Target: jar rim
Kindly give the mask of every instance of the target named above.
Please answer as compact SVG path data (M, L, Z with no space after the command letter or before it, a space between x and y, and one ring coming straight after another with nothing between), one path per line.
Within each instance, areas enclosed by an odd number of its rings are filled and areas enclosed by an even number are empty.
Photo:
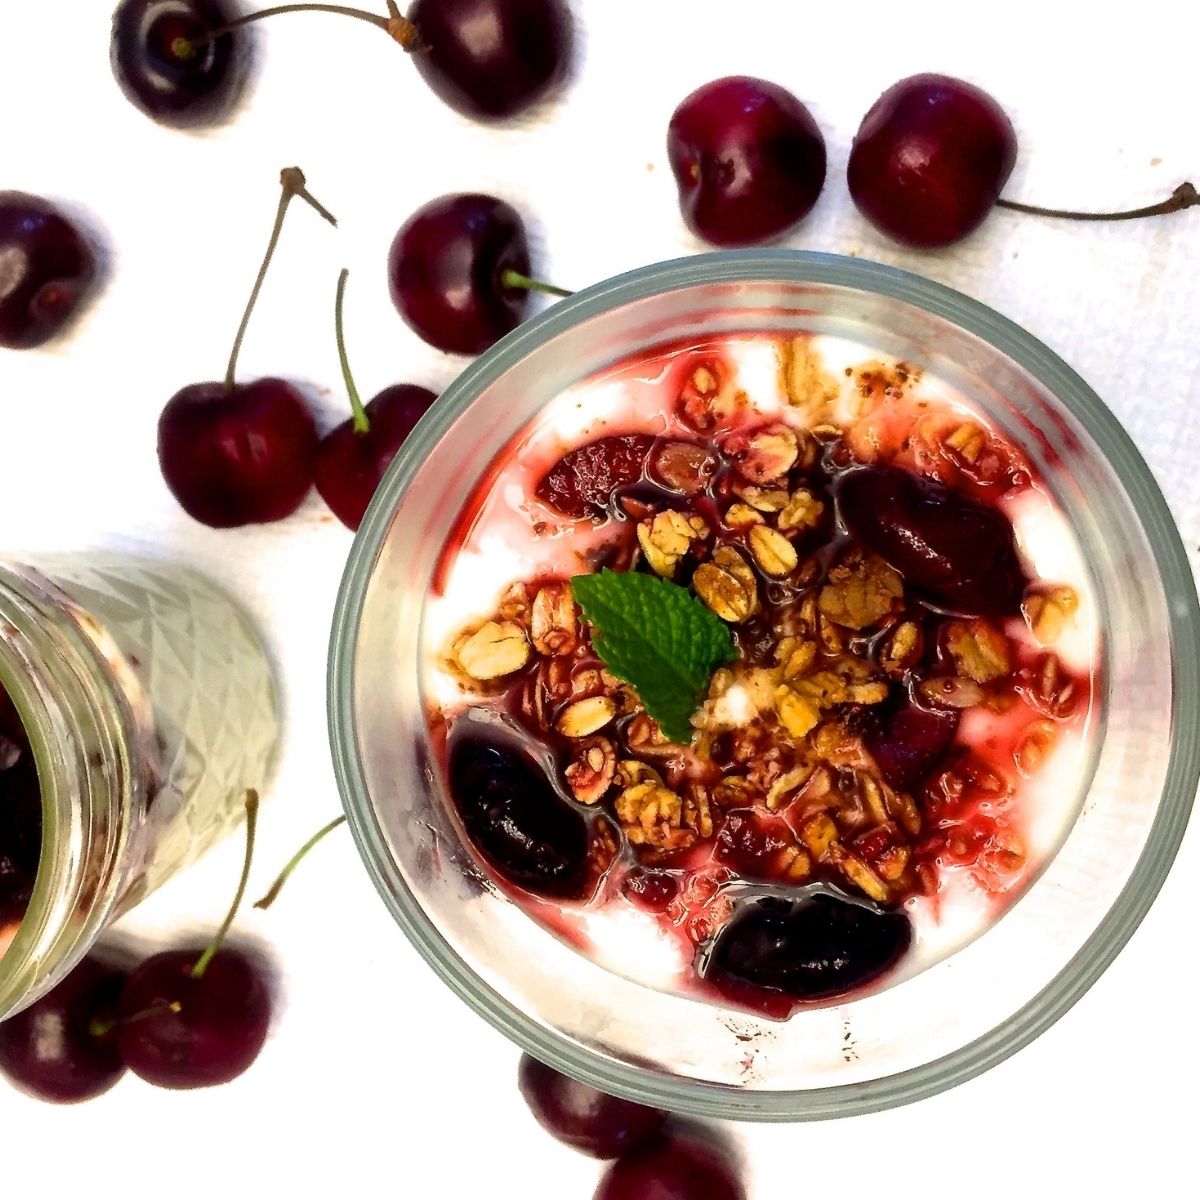
M587 288L531 319L466 368L415 430L380 485L352 547L339 592L331 635L328 682L329 723L335 770L354 838L375 886L416 948L464 1001L524 1049L564 1071L614 1094L695 1115L762 1120L820 1119L875 1111L929 1096L979 1074L1030 1042L1063 1015L1108 967L1145 916L1177 853L1200 780L1200 740L1178 734L1200 710L1200 605L1185 549L1164 499L1148 467L1119 422L1082 378L1048 347L1012 321L959 292L910 273L871 262L815 252L770 250L706 254L642 268ZM797 1092L736 1091L691 1080L674 1080L585 1050L516 1010L457 957L412 894L384 870L391 857L373 818L357 736L353 697L354 657L367 588L396 505L426 454L476 397L530 351L587 319L638 300L693 286L760 281L819 284L859 290L908 303L972 333L1021 366L1089 429L1116 474L1148 540L1167 600L1177 713L1161 802L1144 850L1112 909L1071 962L1022 1008L980 1038L935 1061L879 1079Z

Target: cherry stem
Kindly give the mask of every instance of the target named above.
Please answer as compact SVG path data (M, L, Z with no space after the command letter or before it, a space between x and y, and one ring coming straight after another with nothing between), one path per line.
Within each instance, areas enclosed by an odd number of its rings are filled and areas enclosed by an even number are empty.
M369 431L370 423L353 378L346 350L344 335L343 312L345 289L349 273L347 269L343 268L338 278L335 306L335 330L337 346L342 374L353 412L353 429L356 434L364 435Z
M238 329L228 363L224 384L226 392L233 391L237 361L250 319L278 244L288 206L295 195L302 198L333 226L337 226L336 218L308 192L304 174L297 166L282 169L280 176L282 191L268 247Z
M570 297L575 293L526 276L511 269L505 269L500 275L500 283L503 288L510 288L530 290L562 298Z
M417 32L415 25L400 14L394 0L388 0L389 17L385 17L360 9L341 5L318 3L305 3L281 5L257 11L235 19L209 31L192 41L192 47L200 46L242 27L267 17L296 12L319 12L351 17L374 25L387 33L405 49L410 49L416 44Z
M248 881L254 845L259 800L258 793L253 789L247 789L245 796L246 824L246 843L243 867L238 887L232 904L222 924L200 958L191 970L191 978L197 980L202 978L210 963L219 950L235 918L244 896Z
M1014 211L1034 215L1082 221L1121 221L1168 214L1182 211L1200 204L1200 194L1191 182L1185 182L1175 188L1169 198L1159 203L1131 210L1101 213L1051 209L1029 205L1001 198L996 202L998 206Z
M270 889L253 907L264 910L269 908L277 898L284 885L299 864L317 844L346 821L344 814L326 824L303 845L286 865Z
M97 1038L104 1037L115 1028L155 1017L176 1014L182 1011L182 1004L178 1000L149 1007L125 1017L93 1018L88 1027L89 1035Z

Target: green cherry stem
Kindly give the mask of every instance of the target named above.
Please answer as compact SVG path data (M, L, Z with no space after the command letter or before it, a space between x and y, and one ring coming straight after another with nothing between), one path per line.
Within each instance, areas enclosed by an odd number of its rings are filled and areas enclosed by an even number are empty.
M370 430L370 423L351 371L345 344L343 318L344 297L349 271L343 267L338 280L335 305L335 333L341 370L353 413L353 429L356 434L364 435Z
M191 970L191 978L197 980L202 978L210 963L219 950L236 916L246 890L252 859L256 828L259 799L258 794L254 789L247 789L245 796L246 824L246 843L243 867L238 887L232 904L223 922L206 949Z
M1029 205L1001 198L996 202L999 207L1026 214L1079 221L1122 221L1169 214L1200 205L1200 193L1191 182L1185 182L1176 187L1169 198L1159 203L1131 210L1099 213L1052 209Z
M301 3L275 6L244 15L207 32L193 41L192 46L199 46L242 27L265 18L288 13L305 12L326 13L350 17L373 25L387 33L406 50L412 49L416 43L418 35L416 26L401 14L394 0L388 0L389 17L385 17L358 8L334 4L316 3Z
M299 864L317 844L346 821L344 814L327 823L303 845L286 865L270 889L253 907L264 910L269 908L277 898L284 885Z
M539 292L557 297L564 298L572 296L574 292L533 279L511 269L506 269L501 272L500 279L501 287L508 289L522 289Z
M89 1035L96 1038L104 1037L115 1028L155 1017L178 1013L182 1011L182 1005L178 1000L146 1008L127 1017L118 1017L96 1018L91 1021L88 1027Z
M237 361L249 322L278 244L287 210L292 199L297 196L304 200L329 223L336 227L336 218L315 199L307 189L305 176L298 167L287 167L280 172L281 194L268 247L240 323L231 352L224 381L225 390L230 393L234 387Z

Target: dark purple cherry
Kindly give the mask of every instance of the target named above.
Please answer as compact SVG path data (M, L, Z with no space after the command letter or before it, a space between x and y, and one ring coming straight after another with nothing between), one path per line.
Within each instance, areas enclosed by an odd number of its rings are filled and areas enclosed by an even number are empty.
M17 191L0 191L0 346L19 350L39 346L56 335L79 306L96 274L95 252L75 226L54 206L40 197Z
M125 1066L119 1053L112 1019L125 979L123 973L91 956L84 958L57 986L24 1010L0 1024L0 1071L15 1085L38 1099L56 1103L72 1103L94 1098L111 1089L124 1073Z
M557 461L539 482L536 489L537 497L556 511L569 518L604 517L616 491L634 484L643 477L656 440L650 434L629 434L603 437L574 448Z
M268 378L241 385L235 382L237 359L251 315L271 261L290 200L300 195L333 225L337 221L308 193L302 171L289 167L281 173L282 192L271 239L234 342L224 381L188 385L174 395L163 410L158 424L158 458L165 482L182 507L196 520L218 529L281 520L298 509L313 484L318 441L315 423L301 392L281 379Z
M619 1157L645 1142L661 1129L667 1117L666 1112L614 1097L562 1074L526 1054L521 1057L518 1076L520 1091L538 1123L556 1139L586 1154L603 1159Z
M315 468L316 488L335 515L351 529L357 530L369 504L388 466L419 420L436 400L435 394L425 388L404 384L386 388L364 406L351 374L344 340L342 311L347 271L343 270L339 278L335 316L336 335L342 370L354 415L326 434L318 447Z
M22 920L30 901L40 861L43 822L40 786L33 754L24 727L7 693L0 687L0 957L3 953L3 937Z
M911 586L939 605L963 615L1002 617L1018 614L1027 582L1017 555L1011 523L1001 512L895 467L866 467L843 476L837 490L838 513L853 536L897 569Z
M846 993L875 980L895 964L911 944L912 926L902 912L889 912L826 892L814 892L792 902L770 897L742 904L715 938L704 967L704 977L720 988L728 984L734 994L746 986L777 992L796 1000L813 1001Z
M669 125L667 147L685 221L696 235L718 246L748 245L781 237L811 211L822 189L826 171L825 140L807 108L781 86L759 79L737 76L715 80L692 93L677 108Z
M612 1164L603 1176L592 1200L745 1200L746 1193L732 1163L717 1149L692 1137L671 1137L650 1142Z
M213 38L208 35L226 26L237 14L225 0L123 0L114 13L110 56L114 74L124 94L137 108L161 123L181 128L211 123L225 114L239 90L242 37L229 31Z
M573 31L569 7L563 0L415 0L406 16L413 29L408 43L415 65L432 90L449 106L471 118L488 121L510 117L541 101L558 86L566 74L572 57Z
M520 324L524 317L530 288L564 296L571 293L531 280L528 242L522 218L510 205L492 196L480 194L448 194L420 207L397 233L389 253L389 282L392 299L404 320L423 339L440 350L467 355L477 355Z
M537 895L573 900L582 897L588 881L589 836L586 821L557 794L546 775L520 747L509 738L479 731L480 722L467 720L452 738L449 759L449 789L473 845L503 877Z
M206 949L165 951L149 958L132 973L121 991L116 1022L119 1051L127 1066L145 1081L168 1089L188 1089L225 1084L245 1071L259 1054L268 1034L272 1008L270 991L260 966L240 951L223 947L244 895L253 855L258 809L258 793L246 791L245 858L235 898L223 922Z
M933 710L909 702L882 715L868 726L864 742L884 778L892 787L902 790L912 789L935 768L953 742L959 722L959 712L955 710Z
M869 221L890 237L915 247L947 246L971 233L991 211L1015 164L1017 149L1015 132L1007 115L987 93L968 83L944 75L924 74L901 80L882 94L865 116L852 145L848 166L848 185L855 204Z

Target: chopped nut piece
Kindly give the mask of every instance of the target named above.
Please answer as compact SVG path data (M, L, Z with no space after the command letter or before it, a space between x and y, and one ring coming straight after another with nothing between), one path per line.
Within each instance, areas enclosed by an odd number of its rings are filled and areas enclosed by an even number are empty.
M738 552L729 546L722 546L716 550L711 561L699 565L693 577L693 587L700 598L718 617L730 623L740 623L752 616L757 607L757 585L752 570Z
M1068 586L1060 586L1044 591L1032 591L1024 599L1022 609L1027 622L1034 636L1041 645L1049 645L1058 640L1068 623L1078 610L1079 600L1075 590Z
M695 831L703 838L711 837L714 829L707 789L700 784L691 783L683 802L683 823Z
M776 701L779 718L784 727L793 738L801 738L808 734L820 721L820 710L817 703L811 698L800 695L788 688L782 686L776 693Z
M616 773L616 753L612 742L606 738L600 737L579 744L574 760L565 769L565 778L575 798L582 803L589 804L599 803L613 783Z
M924 639L920 627L914 622L906 621L898 624L887 637L880 658L882 669L891 676L898 676L915 666L922 656Z
M648 781L625 789L615 801L615 810L630 842L636 845L645 845L661 850L680 848L694 840L694 833L689 830L682 837L683 804L679 796L659 783Z
M856 886L869 897L881 903L886 902L890 897L890 890L884 881L858 856L846 850L838 843L834 843L829 850L829 857L850 882Z
M949 709L960 709L972 707L983 702L984 692L980 685L973 680L956 677L938 677L920 682L919 691L922 697L936 706Z
M889 696L889 689L887 684L881 681L870 681L870 682L850 684L848 688L849 703L868 705L880 704Z
M1038 770L1057 741L1057 730L1051 722L1041 721L1030 725L1022 735L1015 748L1014 755L1018 771L1027 776Z
M564 582L556 582L542 587L534 599L530 616L530 640L537 651L546 656L570 654L578 645L578 626L575 604L570 585Z
M760 485L770 483L783 477L796 463L799 451L799 443L795 432L787 425L775 424L748 434L735 434L726 441L724 449L733 458L737 471L749 482Z
M457 649L458 660L464 671L474 679L482 681L498 678L513 673L525 665L529 659L530 649L523 630L513 621L488 621L482 627L465 639Z
M861 774L857 777L859 793L867 809L876 823L885 824L889 819L889 813L886 801L886 791L884 785L869 775Z
M709 431L728 420L738 408L746 402L744 393L738 392L723 378L718 363L702 362L696 366L684 384L679 397L678 410L684 421L696 431Z
M724 518L726 525L735 529L747 529L755 525L763 525L764 519L760 512L747 504L735 503L726 512Z
M569 695L572 700L579 700L598 695L604 690L603 674L599 669L585 667L576 671L570 681Z
M609 697L601 695L577 701L569 705L560 716L557 722L557 728L563 735L572 738L586 737L596 732L610 722L616 714L615 705Z
M757 524L750 529L748 537L749 548L757 564L766 574L776 578L783 578L792 572L798 564L798 555L792 543L779 532L763 524Z
M779 529L784 532L792 532L816 528L820 523L825 511L825 503L820 500L807 488L800 488L792 494L780 512L777 523Z
M805 765L791 769L776 778L767 791L766 800L766 807L773 811L778 809L786 798L800 791L811 776L814 770L812 766Z
M878 556L852 551L831 569L818 601L821 612L837 624L856 630L867 629L903 605L903 585L900 575Z
M973 422L965 422L953 430L945 440L945 446L958 458L967 463L973 464L978 461L988 443L988 436L985 430Z
M945 629L946 646L960 676L982 683L987 683L1007 676L1012 670L1009 643L1004 634L988 621L979 618L970 620L949 622Z
M528 624L530 616L530 604L525 585L520 582L515 582L507 588L500 600L497 613L502 619L513 621L523 626Z
M786 877L794 882L798 882L808 877L811 872L812 864L808 854L798 846L787 846L780 851L777 861L777 869Z
M678 745L669 741L655 720L647 714L643 713L633 718L626 730L626 741L631 751L639 755L654 758L669 758L678 754L681 749Z
M623 790L640 783L651 782L661 783L662 779L658 772L647 764L634 759L626 759L619 762L616 769L615 781Z
M888 882L894 882L900 878L907 866L911 853L909 847L904 845L896 845L883 852L876 860L876 869L881 878Z
M782 511L790 501L785 488L766 488L735 481L732 488L747 505L761 512L773 513Z
M747 779L741 776L731 775L721 780L712 790L712 798L721 808L736 808L753 806L761 799L761 795Z
M709 530L705 522L698 516L687 516L671 509L656 514L648 523L640 523L636 530L639 543L652 569L665 579L672 576L679 561L688 551L693 541L707 537Z
M836 825L830 816L824 812L818 812L808 819L802 827L801 835L812 856L819 860L825 856L829 848L839 837Z
M813 664L816 656L817 648L815 643L795 636L786 636L777 643L775 656L785 682L791 682L803 676Z
M915 836L920 832L922 824L920 812L910 794L902 792L890 792L888 798L888 807L891 814L909 836Z

